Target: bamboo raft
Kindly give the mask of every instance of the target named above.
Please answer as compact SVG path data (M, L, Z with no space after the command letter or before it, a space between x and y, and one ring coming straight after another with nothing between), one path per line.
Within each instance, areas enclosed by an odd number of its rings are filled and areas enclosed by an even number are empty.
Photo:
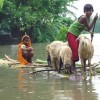
M46 61L41 60L37 59L37 61L32 63L33 64L27 65L22 65L16 60L10 58L10 57L6 55L5 54L4 59L0 59L0 66L4 66L5 65L11 68L28 68L29 69L30 68L31 69L30 74L35 74L41 72L49 73L50 74L54 74L55 72L55 75L61 77L62 78L66 78L64 77L68 78L68 75L66 75L58 74L56 70L48 66ZM92 67L95 72L96 73L100 73L100 62L92 64ZM81 65L79 64L78 63L76 68L77 72L81 73L80 72L81 70ZM87 68L87 72L89 70L88 66Z
M52 74L53 77L53 75L59 77L60 78L64 78L68 76L66 75L67 76L59 74L58 73L55 69L54 69L48 66L46 61L41 60L37 59L36 62L33 62L29 65L22 65L16 60L10 58L10 57L6 55L5 54L4 59L0 59L0 66L4 66L2 67L6 66L8 68L25 68L29 70L30 70L29 74L33 74L34 75L41 72L49 75Z

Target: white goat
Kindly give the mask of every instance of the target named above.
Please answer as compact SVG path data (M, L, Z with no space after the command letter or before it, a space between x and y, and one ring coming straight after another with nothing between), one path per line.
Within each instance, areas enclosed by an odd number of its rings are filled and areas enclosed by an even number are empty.
M50 45L49 51L51 62L51 66L52 66L57 70L58 70L58 66L57 68L58 64L58 57L61 45L65 44L61 41L53 41ZM58 48L59 48L59 49L58 50Z
M70 67L68 66L71 65L71 56L69 56L69 54L67 53L69 53L71 49L69 47L67 42L58 41L54 41L50 44L49 44L46 46L47 58L48 65L50 66L51 63L51 66L55 68L59 73L61 68L64 64L64 68ZM71 53L70 53L71 55L73 54Z
M71 73L72 59L72 52L69 46L65 45L67 46L62 46L59 53L59 70L58 70L60 74L61 67L63 66L65 71L66 72Z
M92 44L90 39L83 35L79 35L78 39L79 41L79 46L78 51L81 62L82 70L82 75L85 76L85 73L84 73L86 70L86 62L88 59L88 63L90 74L91 76L93 74L91 66L91 60L93 56L94 52L94 48Z

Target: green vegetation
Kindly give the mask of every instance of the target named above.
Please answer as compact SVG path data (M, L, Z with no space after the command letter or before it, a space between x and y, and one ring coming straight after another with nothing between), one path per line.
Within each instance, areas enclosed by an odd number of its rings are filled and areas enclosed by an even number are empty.
M65 38L65 34L67 30L67 28L71 23L71 19L66 17L66 15L71 14L69 15L75 16L74 12L70 11L68 8L69 6L74 7L71 5L74 0L4 0L4 3L3 0L2 1L2 3L0 0L0 4L1 2L3 6L1 6L2 9L0 13L0 35L7 33L7 34L9 33L10 34L11 33L13 37L20 37L24 34L26 33L27 34L31 37L33 42L47 42L55 40L55 39L63 39ZM60 34L61 34L61 38L60 38ZM75 6L74 8L76 9Z
M73 21L70 17L66 16L68 15L72 16L76 17L75 16L74 12L69 10L68 8L69 6L74 8L74 9L78 9L73 6L72 6L72 2L76 0L27 0L0 0L0 35L9 34L10 34L14 37L20 37L24 34L26 33L27 34L31 37L33 43L34 42L50 42L56 40L61 40L66 41L66 33L68 28ZM95 30L95 32L99 33L100 31L100 17L99 17L96 23Z
M0 0L0 12L2 9L4 0Z

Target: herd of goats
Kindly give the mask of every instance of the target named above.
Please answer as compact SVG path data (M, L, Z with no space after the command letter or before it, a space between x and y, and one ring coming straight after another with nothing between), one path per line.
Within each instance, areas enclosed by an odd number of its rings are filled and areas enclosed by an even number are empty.
M47 45L46 48L47 57L48 65L54 67L58 72L59 73L60 73L62 66L64 70L66 72L71 72L71 69L73 65L72 56L72 52L67 42L57 41L53 41L53 42ZM94 52L94 48L92 43L90 39L83 35L79 35L79 37L77 39L79 42L78 52L81 64L82 74L83 78L85 76L86 72L86 61L88 61L89 72L90 75L93 75L93 73L91 65L91 60L93 56Z

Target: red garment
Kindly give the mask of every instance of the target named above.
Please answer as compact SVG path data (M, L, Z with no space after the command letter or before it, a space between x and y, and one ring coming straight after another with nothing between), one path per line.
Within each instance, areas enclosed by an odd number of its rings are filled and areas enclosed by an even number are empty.
M79 41L75 40L77 39L77 36L74 35L69 32L68 31L66 38L70 47L72 51L72 60L76 62L77 61L79 61L78 51Z

